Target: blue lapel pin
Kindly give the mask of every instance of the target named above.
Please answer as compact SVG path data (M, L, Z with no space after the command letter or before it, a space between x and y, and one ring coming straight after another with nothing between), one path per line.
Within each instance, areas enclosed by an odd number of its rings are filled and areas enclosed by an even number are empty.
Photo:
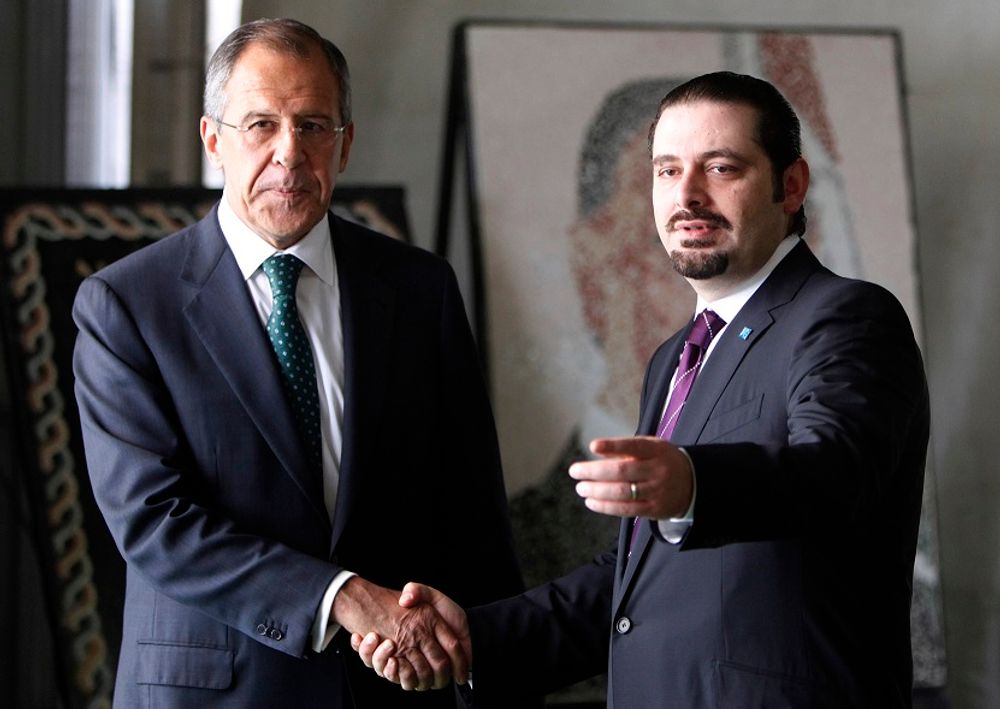
M743 340L747 340L752 332L752 329L748 327L744 327L740 333L739 332L739 337Z

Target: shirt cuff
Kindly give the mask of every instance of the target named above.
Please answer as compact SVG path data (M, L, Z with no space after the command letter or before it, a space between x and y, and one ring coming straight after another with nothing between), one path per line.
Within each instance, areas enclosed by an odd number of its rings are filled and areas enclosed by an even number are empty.
M333 637L340 628L339 624L329 621L333 604L336 595L345 583L357 574L345 570L339 572L329 584L318 609L312 628L311 634L313 651L319 653L326 649Z

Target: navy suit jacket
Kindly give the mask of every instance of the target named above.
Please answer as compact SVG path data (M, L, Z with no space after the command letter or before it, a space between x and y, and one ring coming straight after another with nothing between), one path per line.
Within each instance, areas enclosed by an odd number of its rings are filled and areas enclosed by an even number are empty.
M694 522L680 546L665 542L650 521L640 525L632 555L626 554L631 519L623 522L617 548L565 577L513 599L470 610L477 697L510 696L514 691L548 689L608 667L610 707L744 708L749 707L908 707L911 689L909 607L928 430L928 396L921 357L906 316L896 299L879 286L839 277L824 269L803 242L791 251L728 326L695 383L672 439L690 454L698 478ZM643 388L638 433L653 435L687 329L665 342L652 357ZM513 687L509 676L524 678Z
M323 654L310 651L310 630L325 588L342 568L394 589L411 580L423 580L469 603L480 603L522 590L509 528L494 425L464 307L451 268L439 258L330 215L340 285L345 357L345 410L339 492L332 528L322 500L320 475L306 465L270 345L214 211L205 219L102 270L82 283L73 309L79 332L73 362L87 461L95 496L128 567L123 637L115 695L117 707L321 707L454 706L454 691L405 694L362 666L341 632Z

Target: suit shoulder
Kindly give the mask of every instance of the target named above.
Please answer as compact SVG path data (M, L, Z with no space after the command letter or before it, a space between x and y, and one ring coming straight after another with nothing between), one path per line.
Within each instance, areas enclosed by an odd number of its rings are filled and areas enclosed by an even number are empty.
M453 275L453 269L446 259L425 249L386 235L362 225L334 215L332 226L338 236L334 237L351 253L355 254L368 263L377 264L380 269L404 273L409 272L427 275L436 274L440 276Z
M158 282L168 274L175 274L182 264L190 240L200 236L200 231L204 228L205 220L199 222L143 246L99 270L93 275L116 288L135 284L148 289L151 283ZM211 215L204 219L215 218Z
M870 281L840 276L824 269L811 276L805 284L804 292L813 299L831 304L850 304L860 306L902 311L902 306L896 295L884 286Z

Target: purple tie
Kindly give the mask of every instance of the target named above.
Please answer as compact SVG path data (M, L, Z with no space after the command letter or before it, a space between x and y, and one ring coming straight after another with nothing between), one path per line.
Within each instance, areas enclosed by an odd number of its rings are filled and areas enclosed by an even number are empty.
M673 432L688 395L697 376L710 343L726 324L724 320L711 310L707 309L698 314L687 338L679 361L674 379L674 385L657 431L657 436L668 441ZM633 526L630 539L630 553L635 541L639 517L633 519Z
M674 385L656 435L665 440L669 441L689 393L697 376L706 351L715 335L725 326L726 322L714 312L707 309L699 313L687 338L679 361L674 380Z

